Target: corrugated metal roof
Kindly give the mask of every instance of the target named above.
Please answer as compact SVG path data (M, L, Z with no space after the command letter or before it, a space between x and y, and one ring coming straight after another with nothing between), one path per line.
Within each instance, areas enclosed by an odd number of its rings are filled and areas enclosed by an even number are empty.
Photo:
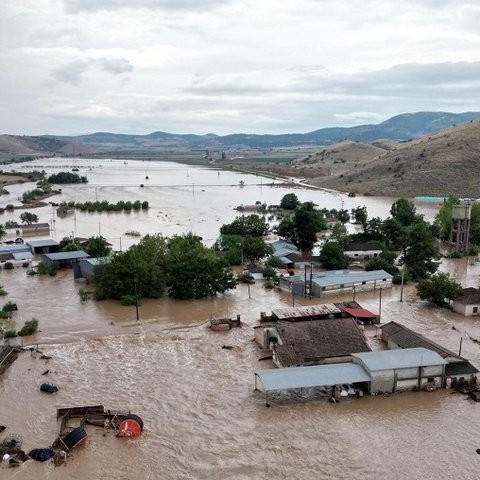
M112 258L107 256L108 257L104 257L90 258L82 259L82 262L86 262L94 266L110 263Z
M286 257L282 256L278 256L280 257L276 257L285 265L288 265L294 263L291 260Z
M82 250L78 250L80 251L59 252L55 253L49 253L42 255L45 257L53 261L57 261L83 258L88 257L89 257L89 254Z
M297 253L298 252L287 248L281 248L274 250L272 255L275 256L279 257L283 257L293 253Z
M358 353L352 353L352 356L361 360L370 371L374 371L415 367L424 366L443 365L448 364L439 354L425 348L410 348L408 349L400 349L377 351Z
M51 246L58 246L59 244L60 243L55 240L51 239L44 239L40 240L30 240L26 242L26 245L35 248Z
M313 366L295 367L276 369L268 369L255 372L255 375L259 377L261 382L261 387L264 392L279 390L323 386L329 386L362 382L370 382L371 378L367 372L359 365L351 363L341 363L337 364Z
M12 254L14 259L18 261L21 260L32 260L33 258L33 256L31 252L13 252Z
M394 277L383 270L377 270L366 272L350 271L341 271L327 272L330 274L311 279L312 281L322 287L326 287L340 285L347 285L356 284L369 281L378 281L389 280Z
M376 316L375 314L365 309L361 308L355 308L345 307L344 310L353 317L358 318L365 318L369 319L371 318L375 318Z
M390 280L394 277L383 270L365 271L338 270L334 271L318 272L312 275L312 282L321 287L327 287L341 285L350 285L370 281L376 281ZM292 283L304 283L304 275L296 275L288 278L287 280ZM307 275L307 282L310 282L310 275Z
M270 244L272 248L274 251L279 249L282 248L290 250L290 252L297 251L298 253L299 249L294 245L284 240L278 240L271 243Z
M336 314L342 313L341 310L337 308L334 304L321 304L317 305L294 307L289 307L274 309L272 311L272 315L276 316L279 319L299 318L304 317L313 317L321 315Z
M19 252L30 252L30 248L27 245L23 244L14 244L10 245L0 246L0 254L10 253Z

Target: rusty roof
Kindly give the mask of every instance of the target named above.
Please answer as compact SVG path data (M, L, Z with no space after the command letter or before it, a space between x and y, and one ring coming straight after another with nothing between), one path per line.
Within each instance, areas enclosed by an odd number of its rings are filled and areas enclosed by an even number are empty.
M318 304L320 305L315 305L295 307L290 307L274 309L272 311L272 316L276 317L280 320L291 319L293 318L312 317L333 314L340 314L342 311L333 304Z
M314 362L326 358L344 356L354 353L371 351L361 330L352 318L340 318L336 319L327 319L289 323L282 323L278 325L278 331L281 341L273 348L280 362L284 366L302 365L306 362Z

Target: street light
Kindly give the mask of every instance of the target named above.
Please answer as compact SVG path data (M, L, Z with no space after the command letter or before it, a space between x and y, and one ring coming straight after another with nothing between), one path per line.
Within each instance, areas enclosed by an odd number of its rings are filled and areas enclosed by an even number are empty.
M133 278L134 288L135 299L136 315L136 320L139 321L138 303L137 287L136 278Z

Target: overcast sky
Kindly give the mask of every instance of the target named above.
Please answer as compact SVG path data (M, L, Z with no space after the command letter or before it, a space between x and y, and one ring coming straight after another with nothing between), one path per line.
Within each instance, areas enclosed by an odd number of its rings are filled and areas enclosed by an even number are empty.
M480 2L476 0L71 0L0 0L0 133L23 134L79 134L100 131L143 134L158 130L179 133L272 133L305 132L328 126L350 126L365 123L377 123L399 113L419 111L480 111Z

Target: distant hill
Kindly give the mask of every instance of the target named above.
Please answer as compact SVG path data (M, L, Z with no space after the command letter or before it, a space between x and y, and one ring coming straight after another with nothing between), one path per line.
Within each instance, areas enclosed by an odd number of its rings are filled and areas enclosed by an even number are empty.
M325 146L344 140L363 142L373 142L381 139L397 141L406 141L475 119L480 118L480 112L469 112L456 114L445 112L418 112L398 115L376 125L363 125L346 128L337 127L320 129L307 133L296 133L276 135L233 134L223 136L211 135L175 134L159 131L146 135L128 135L103 132L73 137L53 137L60 140L101 147L108 150L117 151L159 151L170 148L215 148L222 149L246 147L260 149L280 147L288 147L304 145L314 145Z
M73 142L66 141L46 136L26 136L4 135L0 135L0 153L12 155L69 154L81 154L94 153L99 151L99 147L93 147Z
M478 181L480 169L480 121L476 120L463 125L454 127L408 142L399 144L373 158L365 158L363 163L357 162L357 165L350 163L343 170L337 169L329 176L318 176L309 182L316 185L339 190L386 196L446 195L451 194L464 197L480 197L480 182ZM304 160L305 168L309 167Z

